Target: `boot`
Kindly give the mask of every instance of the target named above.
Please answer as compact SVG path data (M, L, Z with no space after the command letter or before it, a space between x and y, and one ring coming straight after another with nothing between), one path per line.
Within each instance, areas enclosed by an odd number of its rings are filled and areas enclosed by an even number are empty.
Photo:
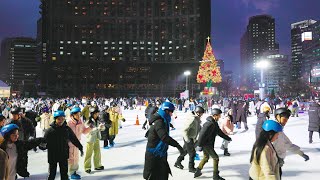
M226 180L220 176L219 175L219 171L215 172L214 172L213 176L213 180Z
M230 156L230 153L228 152L228 148L225 148L224 151L224 156Z
M183 169L185 167L181 164L182 163L177 161L174 165L176 167L180 169Z
M194 162L189 162L189 172L195 173L196 172L196 168L194 166Z
M201 170L198 168L197 167L194 175L194 178L201 176L202 174Z

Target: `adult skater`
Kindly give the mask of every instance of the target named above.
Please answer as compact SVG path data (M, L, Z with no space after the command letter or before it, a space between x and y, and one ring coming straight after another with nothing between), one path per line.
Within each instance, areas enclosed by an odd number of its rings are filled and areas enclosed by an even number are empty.
M167 180L169 175L171 172L170 167L167 160L167 151L169 145L178 148L181 154L185 153L183 149L178 142L169 136L169 130L171 118L172 114L175 109L174 105L169 102L164 102L160 108L159 108L158 112L151 116L150 122L152 124L149 129L147 146L145 154L145 161L143 175L144 179L153 180Z

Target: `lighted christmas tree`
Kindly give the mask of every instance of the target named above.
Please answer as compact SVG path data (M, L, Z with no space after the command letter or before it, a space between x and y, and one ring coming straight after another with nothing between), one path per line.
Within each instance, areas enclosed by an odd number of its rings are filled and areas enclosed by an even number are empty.
M215 58L210 42L210 38L208 36L208 41L206 47L206 51L205 49L204 55L201 62L197 76L197 82L200 83L207 83L206 86L207 87L211 87L212 85L212 83L219 83L223 80L222 79L220 71L220 68L216 59Z

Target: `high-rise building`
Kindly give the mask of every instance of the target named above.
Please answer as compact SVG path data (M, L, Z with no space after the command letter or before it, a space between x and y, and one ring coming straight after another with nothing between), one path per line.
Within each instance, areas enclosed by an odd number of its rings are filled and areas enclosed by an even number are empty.
M43 0L41 6L42 39L43 61L42 90L51 95L61 96L70 95L104 95L108 96L121 95L175 95L184 90L183 83L179 78L187 68L196 74L206 43L206 37L210 35L211 27L211 17L210 0L191 0L187 1L179 0L82 0L75 1L68 0ZM196 83L195 78L190 78L190 83Z
M316 88L319 93L320 91L320 21L317 22L309 26L310 31L307 31L302 34L303 39L302 46L302 62L303 60L301 73L303 78L309 82L310 82L310 84Z
M258 15L256 16L250 17L246 32L245 32L240 41L240 51L242 69L244 69L241 74L241 78L244 82L249 88L249 89L258 87L258 82L260 82L260 70L256 68L256 63L260 61L266 53L269 54L270 52L274 53L278 53L279 49L279 45L275 39L275 20L272 16L268 15Z
M273 55L268 55L266 56L266 60L269 62L270 66L265 73L265 81L268 92L270 92L273 90L278 93L280 85L288 81L289 75L289 62L288 55L276 54L271 54Z
M6 75L4 81L12 88L12 92L17 94L24 95L35 95L37 91L36 78L38 74L39 67L36 61L36 44L35 39L22 37L16 38L8 38L3 40L1 44L1 49L2 59L1 66L3 66L3 70Z
M292 54L291 59L291 68L292 80L299 78L302 76L302 63L303 65L302 56L302 34L305 32L309 32L311 31L311 27L309 27L317 21L311 19L310 20L306 20L298 22L291 24L291 50Z

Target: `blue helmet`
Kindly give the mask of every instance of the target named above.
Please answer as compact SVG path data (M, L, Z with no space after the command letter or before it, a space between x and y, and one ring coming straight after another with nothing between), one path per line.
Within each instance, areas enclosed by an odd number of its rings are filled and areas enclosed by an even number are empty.
M81 110L79 107L73 107L70 112L72 114L74 114L82 111Z
M65 106L67 107L71 107L73 105L69 103Z
M55 111L53 115L54 118L61 117L61 116L65 117L65 115L64 111L58 110L59 111Z
M270 131L272 130L276 132L282 132L283 128L277 121L271 120L267 120L263 123L262 128L266 131Z
M165 102L161 105L161 109L164 110L174 111L175 109L174 105L170 102Z
M0 131L2 136L4 137L6 133L7 133L15 129L19 129L19 127L15 124L10 124L3 126L1 130Z

